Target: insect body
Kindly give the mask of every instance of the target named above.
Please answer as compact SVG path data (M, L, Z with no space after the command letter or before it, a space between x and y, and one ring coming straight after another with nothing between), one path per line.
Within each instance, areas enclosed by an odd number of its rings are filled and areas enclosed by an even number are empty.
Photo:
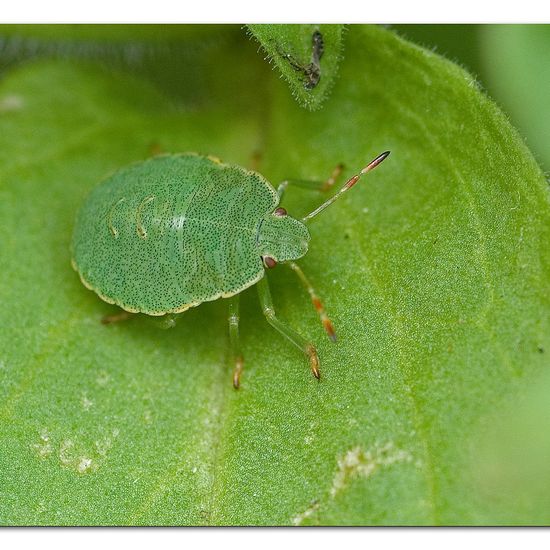
M361 175L378 165L390 153L384 153L348 181L340 191L300 221L288 215L278 204L288 182L284 182L277 191L259 174L234 165L227 165L212 157L190 154L157 156L121 169L92 191L78 214L72 242L73 265L85 286L93 290L106 302L118 305L126 312L163 316L171 327L175 315L201 303L221 298L230 298L229 332L235 364L233 383L238 388L243 363L238 336L238 293L257 283L263 311L268 321L308 356L313 374L319 378L319 360L314 346L276 317L265 275L265 268L272 268L280 262L289 263L307 287L329 336L334 337L332 326L308 280L294 261L306 254L310 237L305 223L354 185ZM120 320L128 316L123 313L110 317L110 321Z
M279 51L280 55L287 60L296 71L302 73L304 77L304 82L303 84L306 89L311 90L317 86L321 77L321 72L320 61L324 51L324 41L321 33L317 29L312 36L312 49L311 60L309 64L303 64L296 60L290 53L286 53Z

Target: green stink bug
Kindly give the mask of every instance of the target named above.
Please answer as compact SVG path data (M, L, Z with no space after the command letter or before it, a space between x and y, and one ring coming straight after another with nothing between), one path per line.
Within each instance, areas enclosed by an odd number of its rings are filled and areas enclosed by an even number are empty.
M276 317L264 269L275 267L279 262L287 263L297 274L306 287L328 335L335 341L334 329L308 279L294 261L307 254L310 235L305 224L348 190L365 174L382 162L390 153L384 152L346 182L338 192L301 220L293 219L279 203L288 184L309 185L317 183L291 180L283 182L276 191L262 175L235 165L224 164L214 157L196 154L160 155L119 170L92 191L78 213L72 241L72 264L86 287L94 291L106 302L120 306L125 311L102 320L107 323L126 319L131 312L164 317L165 326L173 326L177 315L203 302L229 297L229 334L234 361L233 386L239 388L243 361L239 343L238 294L256 283L263 312L268 322L308 356L313 376L320 378L319 361L315 346ZM342 167L340 165L321 189L330 188Z

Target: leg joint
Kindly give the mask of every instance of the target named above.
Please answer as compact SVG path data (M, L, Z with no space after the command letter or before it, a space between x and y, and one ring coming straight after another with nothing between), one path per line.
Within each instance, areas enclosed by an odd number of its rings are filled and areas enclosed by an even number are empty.
M275 312L275 311L272 307L266 306L264 306L263 309L263 314L269 319L273 319L276 317Z

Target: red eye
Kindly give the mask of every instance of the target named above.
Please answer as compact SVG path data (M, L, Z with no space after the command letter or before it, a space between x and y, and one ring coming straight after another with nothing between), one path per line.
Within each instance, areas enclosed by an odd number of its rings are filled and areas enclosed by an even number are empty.
M273 258L268 256L264 256L263 259L264 265L268 268L270 269L275 267L277 264L276 260Z
M281 207L278 207L273 213L275 216L282 217L287 215L287 210Z

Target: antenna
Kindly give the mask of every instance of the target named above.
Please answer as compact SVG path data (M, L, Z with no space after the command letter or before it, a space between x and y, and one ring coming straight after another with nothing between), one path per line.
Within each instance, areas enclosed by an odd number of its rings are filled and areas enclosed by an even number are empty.
M343 194L356 184L361 177L363 175L377 167L382 162L387 158L391 151L386 151L379 155L357 174L351 177L337 193L330 198L309 214L302 218L302 222L306 222L318 214L338 199Z

